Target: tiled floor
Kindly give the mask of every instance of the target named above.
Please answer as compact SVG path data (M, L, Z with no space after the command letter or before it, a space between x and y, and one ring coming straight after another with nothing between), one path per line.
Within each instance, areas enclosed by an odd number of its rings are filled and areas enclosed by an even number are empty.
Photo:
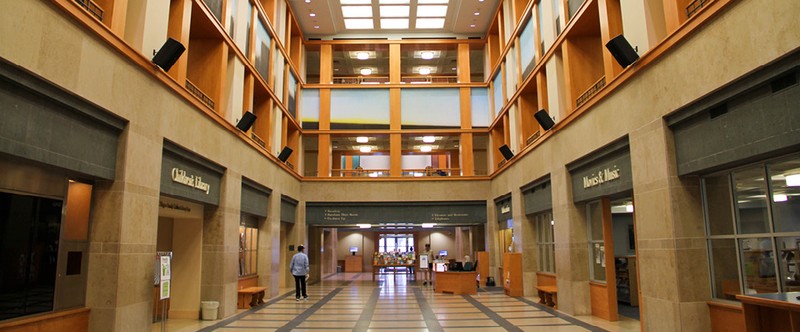
M591 317L572 317L539 305L533 298L512 298L496 292L480 292L475 295L455 295L434 293L431 286L419 286L415 281L407 281L404 276L386 276L372 282L370 273L342 273L309 287L309 300L297 302L294 298L294 292L289 290L259 307L241 311L232 317L220 321L168 320L167 331L220 331L404 331L543 331L550 332L573 331L639 331L639 321L623 318L618 322L609 322ZM154 324L153 331L160 331L160 324Z

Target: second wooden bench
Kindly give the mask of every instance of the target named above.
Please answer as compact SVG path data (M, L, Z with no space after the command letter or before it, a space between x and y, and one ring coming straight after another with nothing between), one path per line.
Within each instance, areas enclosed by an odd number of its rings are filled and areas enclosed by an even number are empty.
M248 288L238 289L238 309L247 309L248 307L247 305L248 295L250 299L249 303L249 308L264 303L264 300L266 287L246 287Z
M539 304L544 304L552 307L557 310L557 286L536 286L540 300Z

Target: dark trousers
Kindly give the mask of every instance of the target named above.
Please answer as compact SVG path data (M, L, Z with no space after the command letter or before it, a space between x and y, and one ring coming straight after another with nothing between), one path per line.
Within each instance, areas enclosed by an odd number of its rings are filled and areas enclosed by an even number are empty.
M301 296L301 291L302 293L302 297L305 298L307 297L306 288L306 276L294 276L296 291L296 298L300 298Z

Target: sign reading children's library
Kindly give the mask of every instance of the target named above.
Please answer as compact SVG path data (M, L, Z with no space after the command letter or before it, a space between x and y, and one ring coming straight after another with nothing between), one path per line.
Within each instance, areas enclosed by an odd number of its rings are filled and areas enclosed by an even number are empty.
M486 222L486 201L460 201L456 202L343 202L337 203L325 202L306 202L306 219L308 225L333 225L363 223L387 223L396 222L420 224L425 223L450 224L474 224Z
M177 198L183 198L201 203L215 205L219 205L219 188L224 168L204 158L165 141L163 153L161 179L161 193Z

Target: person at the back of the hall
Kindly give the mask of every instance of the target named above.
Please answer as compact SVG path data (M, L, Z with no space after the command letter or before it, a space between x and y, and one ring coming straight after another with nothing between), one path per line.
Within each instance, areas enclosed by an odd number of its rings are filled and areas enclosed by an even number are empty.
M425 248L420 254L420 264L426 264L427 261L427 266L420 266L420 272L422 276L423 280L423 285L426 285L430 283L431 272L433 265L433 257L432 252L430 248L430 244L425 244ZM427 257L423 259L422 256Z
M296 301L299 301L301 297L306 301L308 298L306 290L306 280L309 270L309 261L307 256L304 252L304 245L299 245L297 249L298 251L292 258L290 265L290 271L294 277L296 289Z

